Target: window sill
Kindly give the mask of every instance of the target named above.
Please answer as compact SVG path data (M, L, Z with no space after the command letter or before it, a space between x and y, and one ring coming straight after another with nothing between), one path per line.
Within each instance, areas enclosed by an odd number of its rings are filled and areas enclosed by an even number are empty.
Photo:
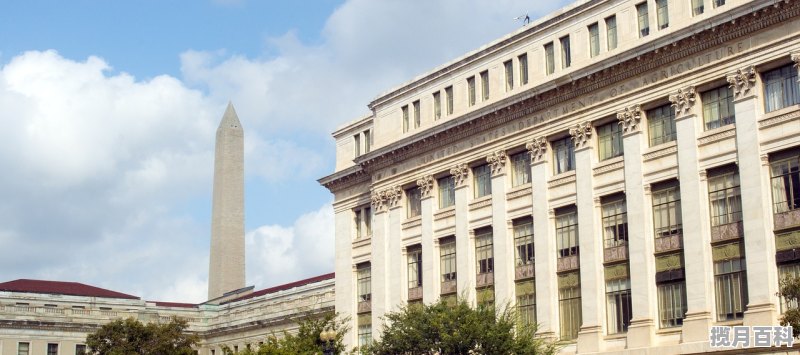
M434 213L434 220L436 220L445 218L456 215L455 214L455 205L451 206L441 209Z
M643 155L643 160L646 161L656 159L667 155L672 154L677 152L677 143L678 142L674 141L669 142L647 148L646 149Z
M604 337L604 340L613 340L626 339L628 334L627 335L627 331L618 333L608 335Z
M371 236L366 236L368 237L363 237L355 240L353 241L352 246L355 248L365 246L367 246L371 244Z
M682 326L675 326L677 327L663 328L657 329L656 332L657 335L663 335L680 334L682 331Z

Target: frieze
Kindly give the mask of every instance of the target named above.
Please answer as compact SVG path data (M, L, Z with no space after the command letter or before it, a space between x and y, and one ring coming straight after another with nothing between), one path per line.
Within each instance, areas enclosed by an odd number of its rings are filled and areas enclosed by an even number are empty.
M472 202L470 202L469 207L470 210L474 210L493 205L492 204L492 200L489 196L482 199L479 199Z
M573 173L568 176L562 178L558 178L550 181L548 183L548 187L552 189L553 188L562 185L574 182L576 181L576 177L574 173Z
M695 102L696 98L696 94L695 87L691 86L686 88L680 89L674 94L671 94L669 97L670 102L675 111L676 116L681 116L689 113Z
M657 256L655 259L656 268L656 272L660 272L679 269L683 267L683 260L680 253L673 254L661 256Z
M789 250L796 249L800 249L800 231L794 231L794 232L776 235L776 250L779 251Z
M712 258L714 262L738 258L742 256L741 243L733 243L714 247L712 249Z
M647 153L643 155L643 160L647 161L663 157L669 155L677 153L677 145L673 144L674 145L669 146Z
M537 137L530 142L526 144L526 149L530 151L531 163L534 163L543 160L547 152L548 140L544 137Z
M734 96L737 99L744 97L748 94L755 84L756 80L756 71L753 65L739 69L734 73L727 76L727 80L731 89L733 90Z
M430 197L431 191L433 190L434 180L432 175L427 175L417 180L417 185L419 188L420 193L422 198Z
M592 127L591 122L587 121L577 123L574 127L570 128L569 133L574 143L576 148L579 148L586 145L591 142L592 131Z
M621 169L624 167L624 161L625 160L621 159L619 161L603 165L593 169L593 175L595 176L614 171Z
M557 259L557 272L567 271L574 270L579 268L579 259L577 255L571 255L573 256L562 257Z
M657 237L655 240L655 252L657 253L678 250L682 248L682 236L679 234L674 234L669 236Z
M466 164L460 164L450 169L450 173L454 180L455 186L461 186L467 182L468 177L470 169Z
M520 197L527 196L531 196L532 192L532 187L529 186L518 190L507 193L507 200L511 200Z
M606 281L622 279L625 279L629 277L628 266L625 262L624 264L620 264L612 266L605 267L604 274Z
M578 272L573 272L566 274L558 275L558 288L560 289L567 288L576 287L580 285L580 278Z
M778 229L783 229L793 227L800 225L800 210L793 210L781 213L776 213L773 215L774 221L774 228L780 230Z
M604 249L604 262L608 263L622 260L626 260L628 257L627 245L621 245L623 246L610 247Z
M639 126L641 119L642 111L640 105L634 105L636 106L626 107L621 111L617 113L617 117L622 128L624 133L628 133L635 132L639 130Z
M711 241L714 242L737 239L744 235L743 230L743 226L741 221L737 222L729 223L711 227Z
M502 150L499 150L487 156L486 160L489 164L491 169L491 173L493 176L502 173L504 169L505 165L507 161L507 156L506 152Z
M716 133L703 137L698 138L698 145L705 145L717 142L728 138L735 137L736 133L735 126L730 126L726 130Z
M765 128L776 125L786 122L792 121L800 117L800 110L795 110L795 111L776 116L764 119L758 122L760 128Z
M434 215L434 219L438 220L439 219L443 219L449 217L455 216L455 208L448 208L448 209L437 211Z

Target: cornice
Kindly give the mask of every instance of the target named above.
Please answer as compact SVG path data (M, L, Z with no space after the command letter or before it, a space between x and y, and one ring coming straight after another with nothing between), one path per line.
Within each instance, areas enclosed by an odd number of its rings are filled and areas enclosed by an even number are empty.
M317 181L331 192L335 192L358 184L370 181L370 175L363 170L361 166L357 165L351 167L334 173L325 177L318 179Z

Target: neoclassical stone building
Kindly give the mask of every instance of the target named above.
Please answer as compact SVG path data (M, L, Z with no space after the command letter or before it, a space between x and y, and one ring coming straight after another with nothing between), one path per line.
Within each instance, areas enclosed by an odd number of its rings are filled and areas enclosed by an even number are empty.
M800 46L800 0L593 0L577 2L381 95L369 104L371 114L335 130L337 171L319 181L335 195L336 231L336 311L352 317L351 346L379 336L381 316L409 302L428 302L463 294L471 301L515 305L524 320L539 322L541 335L566 340L565 353L636 352L680 353L709 351L709 328L714 325L776 325L782 309L777 293L780 276L800 273L800 92L797 81Z

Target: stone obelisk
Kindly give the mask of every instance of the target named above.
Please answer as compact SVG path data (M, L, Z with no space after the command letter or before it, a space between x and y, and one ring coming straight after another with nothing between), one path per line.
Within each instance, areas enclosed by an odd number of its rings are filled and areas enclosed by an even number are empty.
M215 161L212 203L211 238L208 296L210 300L221 296L225 293L245 287L244 209L244 166L243 129L232 104L229 103L224 114L216 133Z

